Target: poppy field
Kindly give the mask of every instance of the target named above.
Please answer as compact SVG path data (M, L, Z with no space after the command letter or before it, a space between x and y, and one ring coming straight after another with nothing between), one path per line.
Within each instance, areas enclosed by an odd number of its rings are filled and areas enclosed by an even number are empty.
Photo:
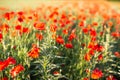
M104 3L99 2L83 1L54 1L51 3L49 1L40 4L37 8L30 8L18 10L7 9L5 8L0 8L0 65L0 80L120 80L120 8L111 6L108 2L102 2Z

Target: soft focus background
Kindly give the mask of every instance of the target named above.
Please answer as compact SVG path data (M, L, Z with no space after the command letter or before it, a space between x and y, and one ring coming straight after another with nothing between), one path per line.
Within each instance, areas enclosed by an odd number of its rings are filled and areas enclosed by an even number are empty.
M92 1L96 2L94 1L101 3L99 4L108 2L112 5L110 6L119 6L120 8L120 0L0 0L0 6L1 8L5 8L6 6L6 8L15 9L28 8L29 7L30 8L34 8L40 5L42 4L40 3L44 3L49 5L56 4L59 2L59 3L64 1L65 3L65 1L68 2L72 2L73 3L74 2L85 1L89 2L87 1Z

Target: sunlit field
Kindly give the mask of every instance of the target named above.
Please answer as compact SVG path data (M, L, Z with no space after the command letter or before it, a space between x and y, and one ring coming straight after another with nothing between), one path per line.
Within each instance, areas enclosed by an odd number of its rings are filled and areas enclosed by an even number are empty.
M77 1L71 0L65 0L67 1L61 0L32 0L0 0L0 80L120 80L120 9L119 2L110 2L102 0L75 0Z

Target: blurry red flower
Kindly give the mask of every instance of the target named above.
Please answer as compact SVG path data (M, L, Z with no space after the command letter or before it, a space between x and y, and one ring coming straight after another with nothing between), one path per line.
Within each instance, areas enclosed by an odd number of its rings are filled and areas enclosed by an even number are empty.
M64 29L62 32L67 35L68 33L68 29Z
M90 61L91 57L90 54L86 53L84 57L84 58L86 61Z
M3 38L3 36L1 32L0 35L0 43Z
M76 38L76 34L75 33L71 33L68 38L69 41L71 41Z
M34 27L39 30L45 30L45 23L41 22L37 22L39 23L34 23Z
M8 78L6 77L4 77L1 79L0 80L8 80Z
M0 61L0 71L4 70L5 68L9 65L7 61Z
M96 37L97 35L96 31L92 29L90 30L90 34L92 37Z
M50 30L51 32L55 32L57 30L57 26L55 24L51 24L53 25L50 25Z
M24 67L23 66L19 64L20 65L15 66L10 72L10 73L12 77L16 77L20 72L24 70Z
M102 60L103 59L103 55L101 53L98 57L98 60Z
M33 48L28 52L28 56L32 58L38 58L39 56L39 48L35 45L31 47Z
M70 49L74 47L73 46L71 43L67 43L66 42L65 47Z
M120 53L119 52L115 52L114 55L119 58L120 58Z
M87 34L89 30L87 29L89 28L83 28L82 30L84 34Z
M29 33L30 32L29 28L23 27L22 32L23 33Z
M89 80L89 78L84 78L81 80Z
M21 30L22 28L22 26L20 25L16 25L15 28L17 30Z
M102 71L97 68L93 70L91 74L91 78L94 79L98 79L102 77L103 75Z
M113 75L109 75L106 79L107 80L117 80Z
M16 60L12 57L9 57L5 60L9 63L7 64L16 64Z
M42 40L43 39L43 35L38 33L36 33L36 37L38 40Z
M60 36L59 35L56 39L56 42L60 44L63 44L64 43L64 39Z
M21 17L19 17L18 20L19 22L23 22L23 18Z
M84 27L85 25L84 21L80 21L82 22L79 22L79 25L80 27Z
M56 76L60 75L61 74L57 71L55 71L52 73Z

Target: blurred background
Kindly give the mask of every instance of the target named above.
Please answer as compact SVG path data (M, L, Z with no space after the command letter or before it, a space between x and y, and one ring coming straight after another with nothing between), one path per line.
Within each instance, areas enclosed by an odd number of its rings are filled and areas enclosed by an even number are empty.
M23 8L27 7L25 8L30 7L34 8L40 5L40 3L51 4L53 4L53 2L57 2L60 1L58 2L67 1L71 2L84 1L93 1L104 2L108 2L114 6L115 4L115 6L119 6L120 8L120 0L0 0L0 8L4 8L15 9L19 9Z

